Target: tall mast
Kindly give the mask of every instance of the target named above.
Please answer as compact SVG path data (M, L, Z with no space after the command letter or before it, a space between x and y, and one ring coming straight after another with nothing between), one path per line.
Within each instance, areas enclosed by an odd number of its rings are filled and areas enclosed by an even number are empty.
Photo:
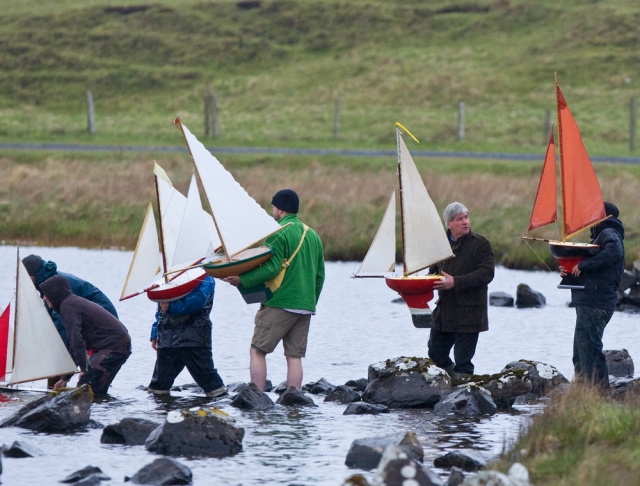
M404 223L403 200L402 184L401 169L401 160L399 140L401 136L399 128L396 126L397 147L398 161L397 171L399 192L400 205L401 227L401 237L402 255L403 271L403 275L407 276L407 270L405 254L405 227Z
M562 242L566 243L566 233L565 228L566 216L565 209L566 207L564 181L564 163L563 146L562 127L559 102L558 89L557 73L554 72L554 76L556 96L556 103L558 123L558 140L560 160L560 178L561 200L561 204L562 222L561 226L562 236Z
M159 195L158 180L157 175L154 175L154 179L156 191L157 204L158 208L159 219L160 243L160 247L163 265L164 271L164 275L165 283L169 283L169 278L167 272L169 271L169 267L167 265L164 240L162 218L162 208Z
M19 267L20 263L19 250L19 246L17 249L16 282L15 306L14 313L14 321L13 344L11 364L12 362L11 369L13 371L15 364L16 349L18 328L17 324L18 320L18 313L19 305L18 307L19 281L19 275L20 269Z

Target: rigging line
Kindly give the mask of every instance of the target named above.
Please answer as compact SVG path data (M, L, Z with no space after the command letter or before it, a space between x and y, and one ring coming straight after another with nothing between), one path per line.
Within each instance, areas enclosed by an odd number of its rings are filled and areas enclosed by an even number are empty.
M553 272L549 266L546 263L537 253L533 248L527 241L523 239L522 241L524 241L534 253L538 258L547 268L550 272Z

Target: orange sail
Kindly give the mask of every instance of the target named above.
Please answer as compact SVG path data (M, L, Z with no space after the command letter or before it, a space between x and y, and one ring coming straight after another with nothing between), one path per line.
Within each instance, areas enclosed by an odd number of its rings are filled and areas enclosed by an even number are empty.
M557 221L557 197L556 174L555 143L552 128L543 168L530 220L528 231Z
M570 111L558 85L556 83L557 95L557 105L559 124L559 132L561 171L563 188L563 236L569 237L601 220L606 217L601 190L587 152L583 144L578 127Z

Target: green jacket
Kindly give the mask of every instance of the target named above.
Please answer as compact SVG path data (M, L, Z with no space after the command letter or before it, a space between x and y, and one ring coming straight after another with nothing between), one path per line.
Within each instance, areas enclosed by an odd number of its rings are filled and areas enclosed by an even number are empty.
M316 232L309 227L301 248L287 269L281 286L264 305L278 308L304 310L315 312L317 303L323 286L325 274L324 269L324 258L322 242ZM283 257L289 259L300 243L303 231L303 225L295 214L288 214L278 222L282 226L291 223L288 227L269 237L265 241L265 245L271 247L274 254L272 258L255 269L240 276L242 285L247 288L263 283L277 276L281 269Z

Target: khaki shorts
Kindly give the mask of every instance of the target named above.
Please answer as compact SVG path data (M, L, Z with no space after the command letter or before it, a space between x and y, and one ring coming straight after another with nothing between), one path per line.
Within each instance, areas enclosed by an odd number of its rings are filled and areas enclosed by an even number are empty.
M308 334L311 314L299 314L286 311L282 309L265 306L261 306L255 317L255 325L254 334L252 339L251 346L267 354L272 352L281 340L283 341L284 351L285 356L296 357L304 357L306 352Z

